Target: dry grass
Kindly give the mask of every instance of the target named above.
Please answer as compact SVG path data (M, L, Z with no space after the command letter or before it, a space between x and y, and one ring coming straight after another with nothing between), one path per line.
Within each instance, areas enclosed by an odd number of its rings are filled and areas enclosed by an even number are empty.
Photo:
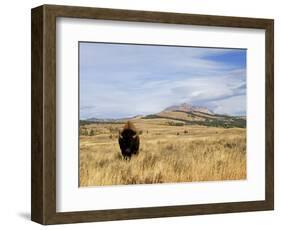
M141 143L139 155L128 161L123 160L121 156L117 138L118 129L123 125L110 125L94 124L85 126L84 128L95 131L95 136L80 136L80 186L112 185L123 184L140 184L163 183L185 182L200 181L231 180L246 179L246 138L245 129L234 128L230 129L205 127L201 126L186 126L176 127L167 125L165 120L156 119L153 123L149 120L145 121L135 121L137 127L143 131L140 137Z

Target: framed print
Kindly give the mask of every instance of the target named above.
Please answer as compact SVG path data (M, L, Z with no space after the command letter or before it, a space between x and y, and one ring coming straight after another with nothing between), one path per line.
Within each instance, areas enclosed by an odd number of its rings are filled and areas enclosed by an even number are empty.
M274 210L274 67L273 19L264 19L153 12L50 5L44 5L32 9L32 187L31 220L43 224L55 224L208 214L268 210Z

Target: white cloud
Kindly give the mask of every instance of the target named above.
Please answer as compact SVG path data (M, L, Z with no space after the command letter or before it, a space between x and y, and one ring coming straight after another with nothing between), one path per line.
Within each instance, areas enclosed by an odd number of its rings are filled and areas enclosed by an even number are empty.
M237 66L232 62L218 61L213 57L237 51L228 49L190 48L184 48L180 47L174 48L158 46L134 46L130 45L124 46L93 44L87 44L85 47L81 45L80 52L80 108L80 114L82 119L91 117L108 118L128 117L140 114L148 114L158 112L171 105L186 102L208 106L216 112L223 113L236 114L246 110L245 99L245 88L246 76L245 67Z
M216 104L215 107L214 112L220 114L226 114L241 115L245 115L246 113L246 97L245 95L241 95L239 96L235 96L227 99L214 102Z

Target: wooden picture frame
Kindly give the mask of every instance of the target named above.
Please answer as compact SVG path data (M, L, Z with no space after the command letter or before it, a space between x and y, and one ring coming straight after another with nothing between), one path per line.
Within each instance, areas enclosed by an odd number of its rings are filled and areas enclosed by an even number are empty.
M32 125L32 156L31 161L32 167L31 172L32 176L31 181L31 220L43 224L57 224L83 222L102 221L149 218L195 215L238 212L268 210L274 210L274 73L274 20L266 19L231 17L187 14L122 10L97 8L50 5L44 5L32 9ZM56 17L64 17L139 22L210 26L223 27L252 28L265 30L266 41L265 72L266 80L265 84L266 92L266 128L265 141L266 145L265 154L265 200L258 201L220 203L170 206L104 210L92 211L56 212L56 21Z

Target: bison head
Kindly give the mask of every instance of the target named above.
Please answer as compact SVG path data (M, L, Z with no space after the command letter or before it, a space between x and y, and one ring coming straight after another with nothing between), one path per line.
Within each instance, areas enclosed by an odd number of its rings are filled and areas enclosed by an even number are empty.
M125 159L130 159L132 155L137 154L138 154L139 148L139 137L136 129L132 122L128 121L124 126L122 130L122 131L119 132L119 143L121 151L122 154Z

